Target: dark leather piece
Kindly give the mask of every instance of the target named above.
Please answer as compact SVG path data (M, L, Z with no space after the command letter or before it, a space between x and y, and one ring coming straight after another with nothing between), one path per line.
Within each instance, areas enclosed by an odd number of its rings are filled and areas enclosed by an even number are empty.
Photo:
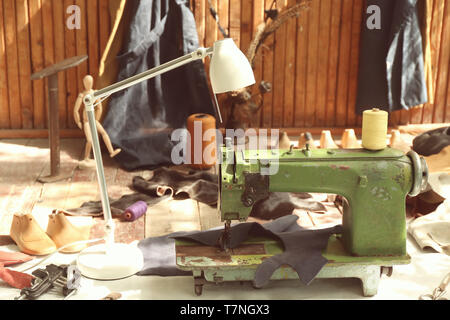
M111 212L115 216L120 216L130 206L138 201L145 201L149 207L171 196L177 199L182 199L189 198L213 206L217 206L218 196L218 178L215 174L205 171L192 171L188 173L184 173L173 169L163 167L154 171L153 176L147 180L139 176L134 177L131 188L136 192L123 196L119 199L110 199ZM250 216L256 218L266 220L272 220L284 216L292 214L294 209L302 209L314 212L323 212L327 211L326 207L321 203L316 201L310 200L312 196L306 193L270 193L268 198L257 202L253 207ZM83 204L80 208L76 208L67 210L67 214L77 215L102 216L102 207L100 201L90 201Z
M241 223L231 227L230 248L237 248L245 241L253 237L263 237L278 240L284 247L284 253L266 259L257 269L254 281L255 287L260 288L268 283L273 273L282 265L289 265L295 270L303 283L309 284L328 261L321 254L326 248L329 238L333 234L342 233L342 226L339 225L331 228L315 230L304 229L297 224L298 216L289 215L263 225L256 223ZM156 275L165 276L188 275L192 273L176 269L175 239L194 241L209 247L218 247L224 228L216 228L207 231L183 232L174 233L166 236L146 239L140 242L138 246L142 251L144 256L144 268L138 275Z
M440 154L441 150L450 145L450 127L444 127L428 131L416 137L413 141L413 145L412 149L419 154L423 156L430 156L436 154Z

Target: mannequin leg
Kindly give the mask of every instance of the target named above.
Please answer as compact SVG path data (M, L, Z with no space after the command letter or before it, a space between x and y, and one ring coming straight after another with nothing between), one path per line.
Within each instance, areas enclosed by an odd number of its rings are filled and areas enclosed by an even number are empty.
M112 158L122 151L119 149L114 150L113 146L107 133L99 122L97 121L96 123L98 132L100 133L108 150L110 154L111 159Z
M92 151L92 138L91 133L88 122L85 122L84 125L84 130L86 138L85 152L84 159L90 159L91 149Z

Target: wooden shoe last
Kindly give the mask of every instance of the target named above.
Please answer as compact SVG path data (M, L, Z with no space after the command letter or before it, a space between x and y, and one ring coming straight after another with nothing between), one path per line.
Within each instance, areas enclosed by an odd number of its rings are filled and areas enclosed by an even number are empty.
M37 256L50 254L56 251L56 245L49 237L39 225L31 214L22 215L18 214L14 214L13 220L10 231L10 235L17 245L21 252L32 255L37 255Z

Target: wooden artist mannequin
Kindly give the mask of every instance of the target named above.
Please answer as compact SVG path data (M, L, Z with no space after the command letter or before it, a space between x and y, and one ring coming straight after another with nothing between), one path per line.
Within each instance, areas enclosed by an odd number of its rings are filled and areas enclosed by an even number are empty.
M83 118L81 123L80 116L80 109L83 105L83 98L89 93L93 93L93 77L89 75L84 77L83 82L85 89L85 91L79 94L75 104L74 111L74 118L75 122L80 129L85 131L84 132L87 140L85 150L84 160L89 160L92 148L92 138L87 115L85 111L83 111ZM103 111L101 102L97 101L98 105L96 107L95 114L97 131L101 135L110 155L111 158L115 156L121 152L121 149L114 149L112 145L109 137L107 133L100 123L100 119Z

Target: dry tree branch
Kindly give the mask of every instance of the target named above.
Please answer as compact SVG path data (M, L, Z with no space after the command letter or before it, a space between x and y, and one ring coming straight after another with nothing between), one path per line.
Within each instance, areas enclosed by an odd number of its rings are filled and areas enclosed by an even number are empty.
M255 102L250 88L245 88L227 94L227 99L225 99L225 105L231 107L230 117L228 120L227 127L244 127L253 121L252 119L262 106L263 98L264 90L261 86L263 84L258 84L260 87L259 98L259 103ZM273 33L286 22L291 18L298 18L301 11L308 9L309 5L312 0L298 0L296 4L289 7L285 8L278 13L275 19L262 23L258 26L254 37L251 42L246 56L253 69L257 52L269 35ZM271 89L271 85L269 82L267 89L269 92Z
M250 44L249 48L247 52L247 57L253 68L254 64L254 60L258 50L268 36L275 31L289 19L294 17L297 18L299 17L301 11L308 9L310 4L311 0L302 0L296 4L292 6L282 10L277 16L277 18L269 23L264 22L260 24L257 28L255 36Z

